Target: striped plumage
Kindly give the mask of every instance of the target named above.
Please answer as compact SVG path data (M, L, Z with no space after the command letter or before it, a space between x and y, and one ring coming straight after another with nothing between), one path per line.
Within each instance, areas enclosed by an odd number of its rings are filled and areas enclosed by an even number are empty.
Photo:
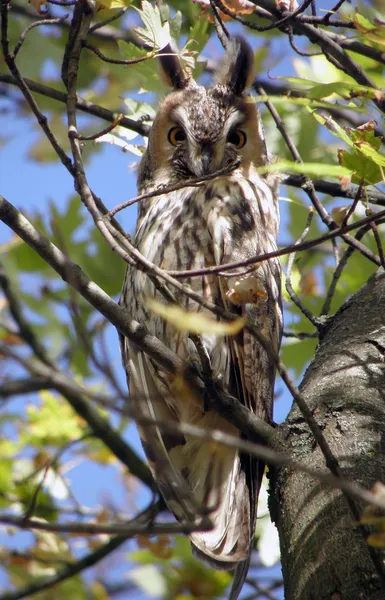
M239 161L239 166L230 175L220 176L199 187L190 187L141 201L134 243L141 253L161 268L169 270L198 269L240 260L275 250L279 218L276 193L255 170L266 161L260 118L255 103L243 92L252 77L253 54L244 40L236 38L230 45L214 86L207 90L184 76L176 56L164 58L161 63L175 90L160 105L150 134L148 148L141 162L138 183L140 193L213 172ZM169 507L179 520L191 520L204 503L215 507L211 514L213 529L207 532L195 532L189 535L196 553L219 568L236 568L232 599L237 597L246 573L255 525L257 499L264 467L260 461L223 446L213 449L212 444L180 434L138 425L143 446L156 482ZM210 409L206 411L198 399L184 390L148 356L122 339L123 360L128 376L133 407L137 414L163 421L185 422L207 429L219 429L236 436L240 435L237 429ZM275 367L258 342L244 330L235 337L220 337L205 333L201 338L210 360L215 380L253 412L267 421L271 421ZM279 349L281 332L280 269L278 259L265 262L244 276L238 272L232 277L212 276L195 277L185 280L193 289L218 305L245 316ZM199 362L196 346L188 334L179 331L147 308L144 299L150 297L166 302L146 274L129 264L120 301L135 318L183 359ZM179 304L190 311L206 310L180 292L172 290Z

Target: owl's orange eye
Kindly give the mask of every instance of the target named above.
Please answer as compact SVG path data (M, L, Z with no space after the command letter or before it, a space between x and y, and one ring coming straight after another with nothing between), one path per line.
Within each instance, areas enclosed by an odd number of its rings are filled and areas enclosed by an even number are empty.
M227 142L230 143L238 148L242 148L246 143L247 139L246 134L244 131L240 130L235 130L231 132L230 132L227 137Z
M186 134L184 130L180 127L177 126L170 129L168 135L168 140L172 145L176 146L177 144L186 140Z

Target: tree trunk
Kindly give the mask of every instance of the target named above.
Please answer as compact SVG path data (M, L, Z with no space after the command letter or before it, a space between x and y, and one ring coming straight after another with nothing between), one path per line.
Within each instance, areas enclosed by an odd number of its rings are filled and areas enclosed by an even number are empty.
M385 481L385 370L384 365L385 337L385 273L378 271L338 312L325 327L314 360L306 372L301 389L346 477L369 488L377 481ZM272 515L279 529L286 600L383 600L385 596L364 538L348 507L346 499L340 491L327 488L309 476L289 468L282 468L273 477L271 497ZM298 409L294 404L285 424L294 459L327 473L325 461ZM382 565L384 556L379 558Z

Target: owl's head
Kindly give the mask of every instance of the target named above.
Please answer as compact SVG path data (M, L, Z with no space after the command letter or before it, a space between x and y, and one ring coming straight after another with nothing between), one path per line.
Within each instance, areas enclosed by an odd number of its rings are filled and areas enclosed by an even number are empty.
M161 103L150 133L148 147L141 163L138 186L142 188L152 183L167 184L209 174L238 162L244 176L248 178L251 169L266 162L265 150L261 125L258 110L254 101L244 91L251 84L254 74L253 51L243 38L235 37L230 42L223 60L217 72L213 86L206 89L184 74L177 55L171 54L160 56L161 67L168 82L174 89Z

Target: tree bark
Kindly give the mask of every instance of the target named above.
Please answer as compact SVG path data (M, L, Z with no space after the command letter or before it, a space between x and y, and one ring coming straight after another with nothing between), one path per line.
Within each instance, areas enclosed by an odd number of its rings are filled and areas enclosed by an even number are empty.
M385 481L385 361L385 273L379 270L338 312L328 323L322 334L316 354L303 379L301 389L346 477L369 488L377 481ZM364 537L350 510L342 491L329 489L307 475L286 467L273 474L271 497L272 516L277 525L280 539L286 600L383 600L385 595ZM294 458L314 468L327 472L325 461L297 407L293 407L284 425ZM383 566L384 554L379 557Z

